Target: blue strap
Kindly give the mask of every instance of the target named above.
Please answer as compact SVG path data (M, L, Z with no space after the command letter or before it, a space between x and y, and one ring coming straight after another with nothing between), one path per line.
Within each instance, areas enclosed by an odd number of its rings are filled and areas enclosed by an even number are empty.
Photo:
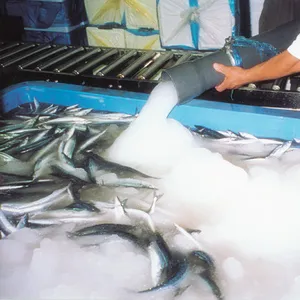
M280 53L275 47L270 44L253 40L240 36L236 36L232 38L232 45L231 43L232 49L232 55L235 61L237 67L238 66L242 66L242 60L239 53L238 49L241 47L247 48L251 47L253 48L259 53L261 61L263 61L263 56L268 56L272 57Z
M237 15L236 14L236 0L230 0L228 1L229 3L230 9L233 16Z
M198 43L200 27L199 23L194 21L190 21L190 25L192 38L192 41L195 49L198 49ZM189 3L190 7L199 7L198 0L189 0Z

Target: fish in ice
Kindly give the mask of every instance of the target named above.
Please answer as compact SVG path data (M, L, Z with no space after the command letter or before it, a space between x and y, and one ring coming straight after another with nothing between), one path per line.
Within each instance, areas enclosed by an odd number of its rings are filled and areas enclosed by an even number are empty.
M22 204L15 204L13 205L8 203L4 203L0 206L2 211L7 215L14 217L19 217L26 214L43 211L47 209L62 208L66 207L74 202L74 198L71 189L70 185L61 189L55 191L49 195L36 201L30 203Z
M67 234L73 241L78 242L87 236L117 236L122 239L128 240L140 249L150 259L152 284L149 288L133 291L138 294L156 293L168 289L174 292L174 296L181 295L190 285L192 276L207 283L216 299L225 299L218 278L218 268L210 254L204 251L201 244L192 234L200 230L184 229L175 223L175 227L193 243L197 249L187 253L169 246L165 234L173 230L173 226L160 228L155 219L157 213L167 215L168 209L163 210L157 202L160 197L159 190L159 178L154 178L135 169L105 160L105 150L130 123L138 116L106 112L94 112L89 108L82 109L77 105L62 107L40 103L36 99L31 106L18 110L2 123L0 135L0 193L1 197L0 230L5 236L24 227L37 227L52 226L60 228L63 224L76 224L76 230ZM295 142L266 138L261 138L245 132L235 132L227 129L219 131L196 125L192 131L199 141L199 145L223 154L229 154L235 157L258 158L282 158L296 148ZM154 192L153 201L143 201L141 195ZM132 200L129 191L127 196L119 196L131 187L134 191ZM10 180L5 174L16 178Z

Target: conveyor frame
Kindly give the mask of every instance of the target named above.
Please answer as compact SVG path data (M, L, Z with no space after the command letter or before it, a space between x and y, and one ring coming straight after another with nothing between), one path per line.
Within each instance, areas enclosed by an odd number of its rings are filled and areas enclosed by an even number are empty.
M163 68L167 68L185 59L191 60L206 55L211 52L199 51L153 51L152 63L147 62L148 66L144 68L144 74L149 76L144 79L139 73L140 69L135 72L135 76L118 76L120 72L124 67L128 67L139 58L144 55L149 55L150 50L117 49L92 47L30 44L26 43L0 42L0 88L4 88L10 85L26 81L42 81L66 83L81 85L88 87L96 87L135 92L150 93L155 86L161 81L158 78L160 73ZM296 109L300 109L300 76L295 75L288 78L283 78L279 80L259 83L255 85L250 85L236 90L219 93L216 90L212 89L195 98L223 102L259 106ZM67 61L72 63L82 55L92 51L95 53L72 67L59 72L56 69ZM92 71L98 68L101 72L102 64L111 65L112 63L117 66L113 71L103 76L95 75ZM84 70L84 67L97 57L101 62L94 64L92 68ZM110 51L114 53L103 60L100 56ZM76 75L75 69L79 67L84 71ZM121 56L126 56L130 59L124 61ZM36 62L28 65L33 58ZM123 64L118 66L118 60ZM65 54L66 59L62 58ZM153 65L155 70L152 72ZM132 54L128 53L132 50ZM286 84L289 80L290 84Z

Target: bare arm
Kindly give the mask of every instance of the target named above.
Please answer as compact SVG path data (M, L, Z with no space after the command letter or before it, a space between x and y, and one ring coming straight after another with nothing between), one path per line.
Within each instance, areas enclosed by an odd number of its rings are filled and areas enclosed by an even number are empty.
M248 83L279 78L285 76L295 73L300 72L300 60L293 56L287 50L265 62L255 66L249 69L245 69L238 67L229 67L219 64L214 64L215 70L225 75L224 81L219 85L215 88L220 92L229 89L234 89Z

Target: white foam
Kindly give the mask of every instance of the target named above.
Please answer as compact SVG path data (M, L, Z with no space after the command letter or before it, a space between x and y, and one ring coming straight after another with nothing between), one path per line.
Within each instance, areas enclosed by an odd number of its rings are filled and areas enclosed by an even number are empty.
M184 153L195 143L192 134L178 122L170 119L166 119L172 109L178 101L176 92L171 82L167 82L155 88L140 114L138 119L132 123L130 127L119 137L106 154L108 158L113 160L121 164L127 165L144 170L151 174L160 175L168 171L174 164L179 155ZM119 150L122 146L122 151Z
M232 257L228 257L223 263L223 268L229 278L236 281L244 276L244 271L243 267L239 261Z
M228 274L223 274L230 287L237 280L245 277L249 282L244 279L242 289L228 288L228 299L281 299L289 289L287 284L295 275L293 265L300 257L300 232L300 202L297 195L300 170L299 166L288 168L282 165L278 168L279 161L271 161L266 164L252 164L249 175L241 168L234 166L219 155L202 148L196 147L192 140L188 140L188 134L181 134L179 126L176 133L169 120L156 126L149 119L156 119L158 107L152 98L147 104L147 108L142 112L143 118L139 119L139 125L140 134L135 136L134 145L138 145L139 141L147 144L145 157L137 155L141 148L136 151L123 152L134 130L134 126L128 129L115 143L120 151L115 148L110 149L110 158L146 171L159 172L163 159L165 174L161 187L165 195L163 200L157 205L177 214L175 220L186 226L202 228L201 240L216 256L217 261L221 264L221 250L231 249L228 254L234 261L227 260L225 267ZM168 129L179 140L185 140L181 151L176 151L165 143L160 143L160 152L154 152L152 143L162 130L167 133ZM263 261L260 269L256 270L250 265L242 265L250 258ZM171 99L165 96L159 99L170 102L170 106L165 106L162 116L166 116L171 110ZM247 145L249 152L258 153L257 145ZM275 288L267 284L273 277L275 282L282 280ZM172 159L157 155L165 152L171 152ZM163 89L167 92L168 88L162 85L155 90ZM264 284L255 284L262 276ZM234 153L244 154L240 148ZM286 268L281 265L278 261L284 261ZM242 256L238 261L234 256ZM152 135L149 135L147 130L151 130ZM261 150L270 151L260 146ZM153 168L154 160L157 170ZM272 274L278 270L277 275Z

